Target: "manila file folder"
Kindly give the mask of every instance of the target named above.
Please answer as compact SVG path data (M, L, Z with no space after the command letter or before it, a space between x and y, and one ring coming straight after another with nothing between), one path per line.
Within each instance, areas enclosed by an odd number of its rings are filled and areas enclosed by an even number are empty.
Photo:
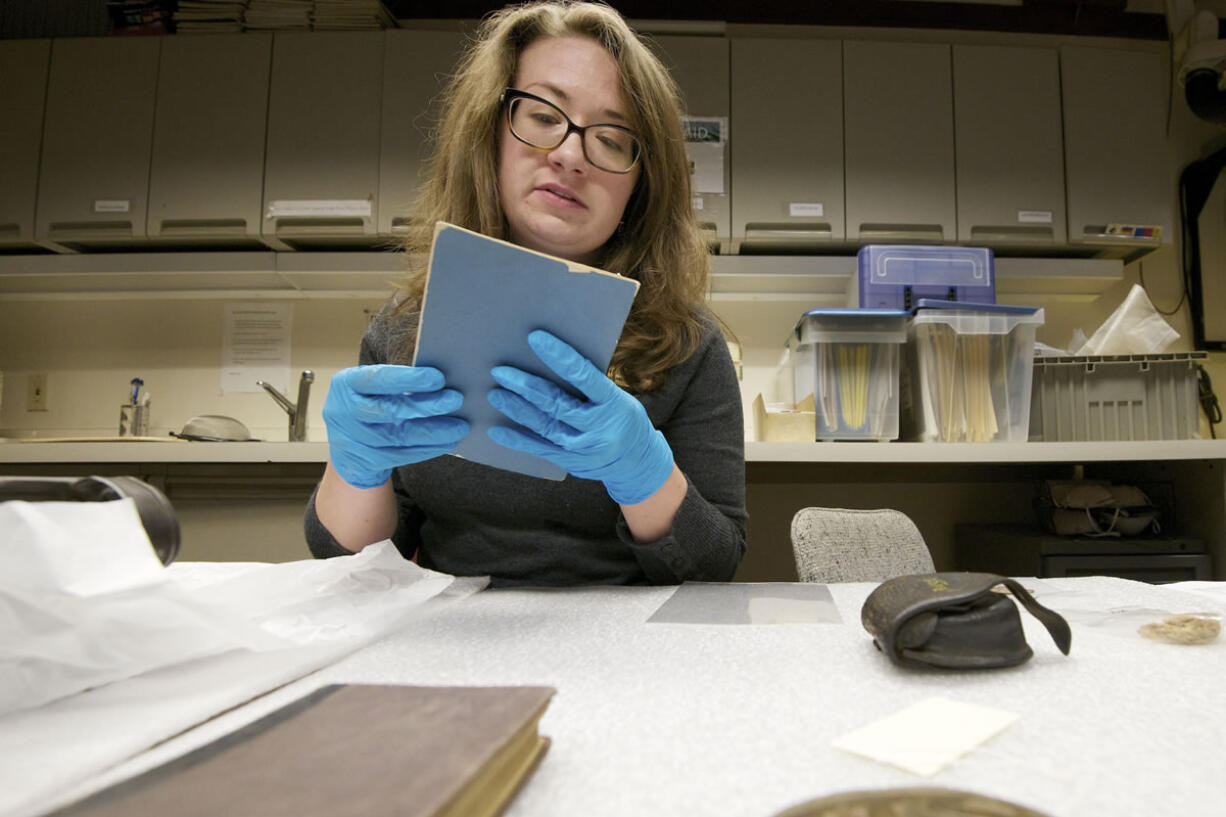
M607 369L639 285L634 280L527 249L439 221L435 227L413 365L434 366L443 372L448 386L464 394L464 404L456 415L469 421L473 430L458 444L455 454L479 463L542 478L560 480L566 475L560 468L540 458L495 444L485 433L490 426L515 424L491 406L485 396L497 385L489 372L496 365L509 365L556 382L570 393L575 392L538 359L526 342L529 332L544 329L573 346L603 372Z
M191 753L55 812L53 817L117 817L135 815L166 817L216 817L220 815L384 817L492 817L501 813L548 748L549 739L538 734L538 724L555 690L548 687L432 687L336 684L325 687Z

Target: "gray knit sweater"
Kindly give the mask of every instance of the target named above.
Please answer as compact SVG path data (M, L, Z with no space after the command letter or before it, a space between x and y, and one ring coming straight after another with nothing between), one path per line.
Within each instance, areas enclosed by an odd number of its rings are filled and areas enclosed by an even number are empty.
M746 524L743 425L739 388L727 347L713 319L707 315L700 345L691 357L670 371L663 387L638 396L654 425L663 432L690 487L667 536L656 541L638 544L601 482L567 476L563 481L534 478L449 456L397 468L392 479L399 506L399 525L392 539L400 551L425 567L455 575L490 575L492 585L667 584L689 580L730 581L745 548ZM359 363L410 363L417 322L416 315L390 316L390 306L374 319L362 340ZM347 554L317 518L312 495L305 514L305 532L311 552L319 558Z

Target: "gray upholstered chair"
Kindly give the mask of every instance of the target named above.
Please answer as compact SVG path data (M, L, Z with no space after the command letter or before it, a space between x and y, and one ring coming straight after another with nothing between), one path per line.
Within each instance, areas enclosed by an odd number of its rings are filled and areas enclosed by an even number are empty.
M910 518L900 511L890 509L866 510L807 507L796 512L791 523L791 537L797 570L801 581L826 583L865 581L883 581L894 576L934 572L934 564L922 535Z

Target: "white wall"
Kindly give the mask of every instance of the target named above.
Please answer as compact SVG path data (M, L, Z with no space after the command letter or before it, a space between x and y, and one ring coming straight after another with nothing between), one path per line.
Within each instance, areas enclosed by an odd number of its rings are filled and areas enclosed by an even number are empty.
M220 381L225 300L120 300L0 301L0 371L4 372L0 432L13 436L115 436L121 402L125 402L131 377L142 377L152 400L150 434L157 437L178 430L195 414L224 414L246 423L254 437L275 441L288 439L287 416L266 393L221 394ZM308 440L326 440L320 411L330 378L337 370L356 363L359 341L370 314L382 305L378 300L292 300L291 401L296 399L297 375L304 368L317 374L309 403ZM48 374L48 411L25 411L27 378L32 371Z

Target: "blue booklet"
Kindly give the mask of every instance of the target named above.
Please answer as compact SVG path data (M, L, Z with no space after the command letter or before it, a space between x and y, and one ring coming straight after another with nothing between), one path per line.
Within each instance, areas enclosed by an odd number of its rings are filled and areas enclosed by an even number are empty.
M561 480L566 472L543 459L495 444L485 432L492 425L516 425L490 405L485 395L497 386L489 370L498 365L510 365L551 380L574 394L574 390L538 360L526 341L529 332L542 328L570 344L602 370L607 369L639 285L634 280L527 249L439 221L435 228L413 364L442 370L448 385L464 394L464 404L457 415L470 422L473 430L457 447L455 454L476 462L536 477Z

